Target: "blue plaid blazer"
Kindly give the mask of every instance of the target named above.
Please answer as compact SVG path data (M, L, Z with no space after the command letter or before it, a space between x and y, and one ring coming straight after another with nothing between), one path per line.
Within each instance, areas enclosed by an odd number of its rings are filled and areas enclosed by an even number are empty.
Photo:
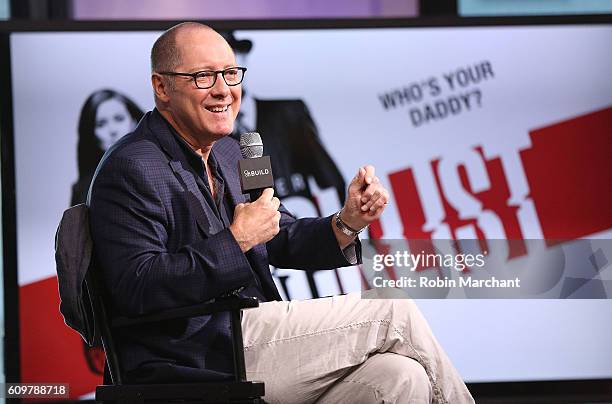
M243 253L229 230L225 229L202 194L197 182L202 180L195 172L169 125L156 109L145 115L133 133L127 135L109 149L98 166L89 192L90 221L96 264L101 271L112 304L111 311L114 315L140 315L202 302L255 283L256 276L267 300L281 300L269 270L269 263L281 268L322 269L350 265L339 248L330 225L331 217L297 220L281 205L281 231L272 241ZM123 329L116 336L122 372L128 383L164 382L213 380L227 378L233 370L228 314L212 315ZM212 150L219 164L232 205L231 218L235 204L247 201L240 188L237 163L241 157L238 143L229 136L216 142Z

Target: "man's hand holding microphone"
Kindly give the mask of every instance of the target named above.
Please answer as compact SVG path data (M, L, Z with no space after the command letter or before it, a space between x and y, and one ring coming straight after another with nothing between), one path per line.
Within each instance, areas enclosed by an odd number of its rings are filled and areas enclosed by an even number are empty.
M266 243L278 234L281 215L279 211L280 201L277 197L274 197L274 190L271 188L266 188L261 195L255 202L249 203L239 203L235 208L233 221L229 228L244 253L258 244Z

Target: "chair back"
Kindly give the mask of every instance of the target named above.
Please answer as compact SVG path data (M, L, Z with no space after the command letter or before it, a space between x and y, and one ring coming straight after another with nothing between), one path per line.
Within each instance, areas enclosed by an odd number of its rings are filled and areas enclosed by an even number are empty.
M97 330L92 304L90 297L85 288L85 277L92 263L93 247L89 229L88 210L84 204L80 204L65 210L56 232L55 243L55 257L60 299L60 310L66 324L78 332L89 346L99 345L99 334Z
M56 232L55 245L55 257L61 303L60 310L66 324L79 333L89 346L98 346L102 343L106 356L107 365L113 385L122 383L118 358L109 325L108 306L103 283L98 272L95 267L93 248L89 225L89 214L88 207L84 204L79 204L65 210Z

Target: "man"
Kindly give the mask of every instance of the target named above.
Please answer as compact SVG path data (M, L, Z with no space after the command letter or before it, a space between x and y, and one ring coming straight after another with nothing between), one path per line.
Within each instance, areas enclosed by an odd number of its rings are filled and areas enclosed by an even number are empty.
M295 220L268 188L257 201L247 202L240 191L236 165L240 155L236 141L229 137L240 106L243 69L236 67L233 53L224 38L208 27L194 23L182 23L165 32L152 48L152 82L157 109L145 115L134 132L121 139L106 154L98 167L89 196L91 228L96 258L104 276L115 314L134 315L197 303L231 293L255 296L263 302L259 308L244 312L243 328L248 377L266 382L266 400L273 403L342 402L352 390L350 402L372 402L383 399L401 402L472 402L472 398L411 300L362 300L359 294L300 302L281 302L267 265L305 269L331 268L357 262L361 250L355 232L382 215L389 193L378 183L372 166L361 167L349 186L346 203L338 216ZM166 324L126 329L117 336L121 363L128 382L167 382L224 379L232 369L226 314L171 321Z

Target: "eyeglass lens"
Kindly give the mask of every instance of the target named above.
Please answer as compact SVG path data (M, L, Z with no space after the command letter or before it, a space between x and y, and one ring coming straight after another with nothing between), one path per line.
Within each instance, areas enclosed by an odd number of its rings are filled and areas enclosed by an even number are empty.
M199 72L195 77L196 83L200 88L206 88L211 87L216 83L217 73L210 71ZM227 85L231 86L239 84L242 80L243 76L243 70L241 69L230 68L225 70L221 73Z

